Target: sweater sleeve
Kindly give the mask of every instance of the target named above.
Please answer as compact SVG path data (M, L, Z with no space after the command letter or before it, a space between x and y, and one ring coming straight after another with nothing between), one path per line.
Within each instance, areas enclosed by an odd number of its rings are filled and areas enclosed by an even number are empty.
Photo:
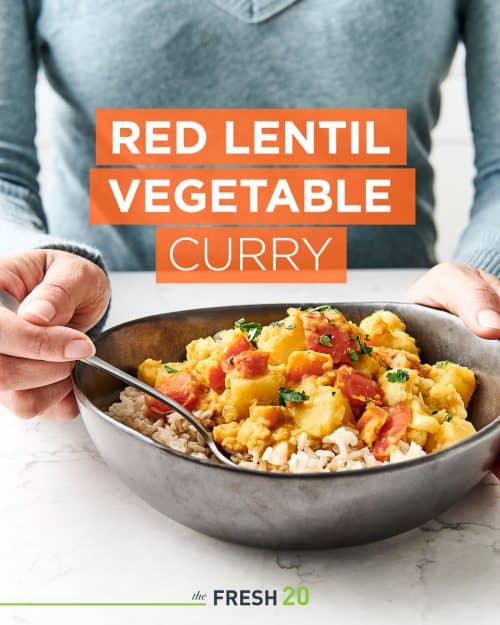
M35 34L36 10L28 0L1 0L0 5L0 255L20 252L34 248L51 248L72 252L93 261L105 270L102 258L99 252L90 246L75 242L57 239L48 235L47 224L40 197L37 179L39 168L35 145L36 122L35 109L35 89L38 64Z
M462 235L454 256L455 261L478 267L500 278L500 15L500 2L496 0L466 0L463 12L463 37L466 49L466 67L468 98L475 153L475 163L476 171L474 200L470 215L470 221Z

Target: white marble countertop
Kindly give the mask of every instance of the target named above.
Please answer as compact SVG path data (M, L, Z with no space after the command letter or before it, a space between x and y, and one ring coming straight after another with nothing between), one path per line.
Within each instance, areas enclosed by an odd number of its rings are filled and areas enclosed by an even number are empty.
M19 421L4 411L1 416L0 459L0 603L189 602L194 591L210 592L215 588L278 588L306 584L311 591L308 607L224 607L0 606L0 624L58 625L63 624L149 625L211 623L258 623L295 624L308 620L358 624L365 620L372 625L462 624L489 625L497 621L500 605L500 556L499 483L491 476L435 521L402 536L366 546L319 552L272 552L222 543L175 524L149 507L122 485L98 456L80 419L70 423ZM110 320L112 324L138 316L175 309L253 302L289 301L400 300L419 271L350 271L348 285L155 285L153 274L116 274L112 277L114 296Z

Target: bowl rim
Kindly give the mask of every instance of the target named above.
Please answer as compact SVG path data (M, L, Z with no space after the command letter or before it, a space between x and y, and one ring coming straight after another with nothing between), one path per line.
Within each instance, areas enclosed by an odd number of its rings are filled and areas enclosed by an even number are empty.
M262 478L293 479L334 479L366 476L401 469L410 469L417 466L459 453L480 443L483 438L487 438L496 431L500 432L500 415L471 436L442 450L399 462L383 464L364 468L333 472L286 473L261 471L237 466L233 467L213 462L212 460L194 457L166 446L113 418L98 407L88 398L80 387L79 376L84 363L78 361L73 373L73 389L78 402L104 420L123 432L165 453L174 455L176 457L208 468L253 475ZM262 303L256 304L191 308L135 318L107 328L97 336L97 341L114 332L136 323L156 321L173 314L178 315L200 312L207 310L215 312L230 309L243 309L250 310L270 306L278 308L301 307L319 304L289 303ZM337 307L359 305L381 308L394 305L423 310L434 315L454 319L457 324L463 324L458 318L446 311L414 303L391 301L342 301L331 305ZM476 337L478 341L497 342L500 346L500 341L484 339Z

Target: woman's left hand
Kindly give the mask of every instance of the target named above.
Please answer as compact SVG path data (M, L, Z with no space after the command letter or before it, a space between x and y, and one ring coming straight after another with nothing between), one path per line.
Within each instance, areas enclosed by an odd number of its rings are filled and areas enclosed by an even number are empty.
M500 339L500 280L485 271L465 265L449 263L442 263L433 267L412 286L408 292L407 297L408 301L446 310L460 317L467 326L476 334L481 337L491 339Z

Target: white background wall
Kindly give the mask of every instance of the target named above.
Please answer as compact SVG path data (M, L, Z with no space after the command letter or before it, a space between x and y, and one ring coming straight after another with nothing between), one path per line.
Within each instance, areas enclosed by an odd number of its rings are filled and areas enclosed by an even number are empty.
M465 89L464 65L465 53L462 45L458 51L451 71L442 88L442 111L440 121L434 132L432 160L436 173L436 217L439 235L437 252L440 260L449 259L467 221L472 199L473 161L473 154L469 126ZM42 78L38 87L38 139L39 153L42 166L41 183L43 187L43 171L50 166L50 141L45 132L44 116L47 86Z

